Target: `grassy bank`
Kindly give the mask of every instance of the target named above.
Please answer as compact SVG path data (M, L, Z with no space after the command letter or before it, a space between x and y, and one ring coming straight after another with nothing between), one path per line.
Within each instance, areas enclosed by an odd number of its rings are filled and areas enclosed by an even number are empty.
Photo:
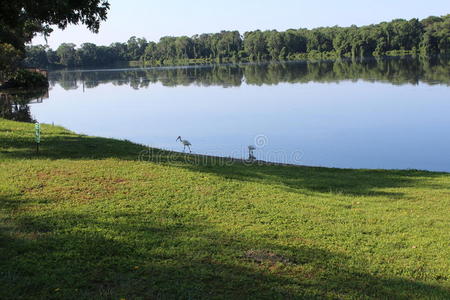
M217 161L196 163L198 157L153 150L151 157L138 145L123 141L77 135L62 128L43 125L41 153L36 156L33 143L34 125L0 119L0 298L84 299L217 298L401 298L450 299L450 218L450 174L418 171L351 170L287 166L251 165L235 162L222 165ZM146 161L138 161L139 153Z

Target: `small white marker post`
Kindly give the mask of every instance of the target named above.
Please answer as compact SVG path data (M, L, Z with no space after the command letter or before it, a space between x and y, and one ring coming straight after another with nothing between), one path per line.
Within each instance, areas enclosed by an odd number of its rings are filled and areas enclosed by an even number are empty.
M35 134L36 150L37 155L39 152L39 148L41 133L41 128L39 123L35 123Z

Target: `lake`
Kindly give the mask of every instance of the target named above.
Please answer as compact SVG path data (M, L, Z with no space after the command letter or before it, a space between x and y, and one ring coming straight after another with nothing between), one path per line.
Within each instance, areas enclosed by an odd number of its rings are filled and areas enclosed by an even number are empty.
M405 58L275 63L132 69L69 70L49 72L50 88L47 99L30 105L31 115L39 122L61 125L76 132L97 136L124 139L158 148L183 151L183 145L176 141L178 136L191 141L193 153L242 158L248 158L248 145L256 145L255 155L258 160L305 165L348 168L419 169L450 172L450 61L445 59L423 60L416 58Z

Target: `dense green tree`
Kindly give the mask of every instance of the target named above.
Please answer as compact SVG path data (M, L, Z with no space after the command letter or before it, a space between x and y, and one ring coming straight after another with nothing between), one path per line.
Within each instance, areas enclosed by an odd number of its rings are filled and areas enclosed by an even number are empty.
M134 36L127 41L127 55L128 60L140 60L141 58L144 54L148 43L146 39L144 38L137 38Z
M98 55L99 50L98 49L96 45L92 43L83 43L79 49L78 48L76 57L78 60L78 64L83 65L95 65L96 63L100 58Z
M47 46L38 45L36 46L27 46L26 49L26 56L24 60L24 64L27 66L31 66L41 68L47 68L49 63L49 60L47 56Z
M280 33L279 32L274 30L275 31L269 31L265 33L266 36L267 50L270 55L272 59L279 59L281 51L285 46L284 38L284 34Z
M176 58L181 59L185 59L194 58L194 44L191 38L190 38L186 36L181 36L183 37L179 37L175 38L174 43L175 46Z
M335 50L338 56L342 56L345 54L350 52L352 48L352 42L350 38L350 36L349 29L345 29L338 33L334 38L332 43Z
M202 34L199 36L195 36L193 37L195 45L194 47L195 47L196 58L212 58L213 54L213 52L211 42L211 35L209 34Z
M152 42L149 42L144 52L144 61L157 61L158 59L156 43Z
M60 45L56 51L59 58L61 64L65 66L72 67L77 65L79 61L76 49L75 50L76 45L72 43L64 43Z
M177 54L175 42L176 38L174 37L162 37L157 45L157 52L159 59L163 60L176 58L176 54Z
M47 57L48 65L57 65L59 62L59 58L56 51L52 50L53 49L48 49L46 52Z
M13 75L19 64L21 60L21 52L14 47L10 44L6 43L0 43L0 64L1 68L0 75L0 83L2 83L8 79L9 77Z
M242 39L238 31L223 31L216 35L216 48L217 52L220 57L231 57L236 56L241 49L242 45Z
M319 28L314 30L309 31L308 37L307 48L307 52L316 51L321 52L332 51L333 49L333 40L330 36L329 32L325 31L327 30L323 28Z
M0 1L0 14L1 42L11 44L18 49L24 49L25 43L30 41L36 33L42 33L47 35L53 31L50 26L54 25L61 29L66 28L68 24L76 24L80 23L85 24L92 32L97 32L100 26L100 22L106 20L108 10L110 5L107 0L81 0L75 1L55 0L51 1L47 0L37 0L33 1L23 0L15 0L13 1Z
M12 46L16 50L20 52L24 59L25 53L25 45L30 42L35 35L39 33L43 34L47 37L52 31L51 26L56 26L61 29L65 28L70 24L84 24L89 29L94 32L98 31L101 21L106 20L108 10L110 5L107 0L79 0L75 1L59 0L36 0L32 1L26 0L2 0L0 3L0 44ZM0 73L0 77L6 78L9 71L2 66ZM17 66L13 55L10 62L5 62L5 66ZM37 56L43 55L39 50ZM28 58L32 60L33 59L30 55ZM10 50L10 46L5 48Z
M118 61L124 61L128 60L127 48L127 44L126 43L122 43L116 42L117 43L113 43L108 47L111 48L114 54L114 56L116 56Z
M246 32L244 35L244 49L249 55L251 59L258 59L264 58L267 53L267 43L264 34L259 30L252 32Z
M441 53L450 54L450 14L440 18L438 17L430 17L425 19L421 21L425 31L422 39L420 43L420 48L421 52L428 55L435 53Z
M284 40L286 49L288 54L301 53L305 53L307 50L307 45L306 30L302 29L298 30L291 29L285 32L284 33Z

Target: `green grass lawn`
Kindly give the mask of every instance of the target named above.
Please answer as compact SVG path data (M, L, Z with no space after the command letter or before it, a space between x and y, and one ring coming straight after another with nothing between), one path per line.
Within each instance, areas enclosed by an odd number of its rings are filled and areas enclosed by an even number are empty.
M56 126L43 125L41 152L36 156L33 141L34 125L0 119L0 299L145 299L326 298L353 299L357 298L450 299L450 174L419 171L353 170L272 165L250 165L238 162L222 164L215 160L154 150L147 161L139 161L138 157L144 147L124 141L78 135Z

